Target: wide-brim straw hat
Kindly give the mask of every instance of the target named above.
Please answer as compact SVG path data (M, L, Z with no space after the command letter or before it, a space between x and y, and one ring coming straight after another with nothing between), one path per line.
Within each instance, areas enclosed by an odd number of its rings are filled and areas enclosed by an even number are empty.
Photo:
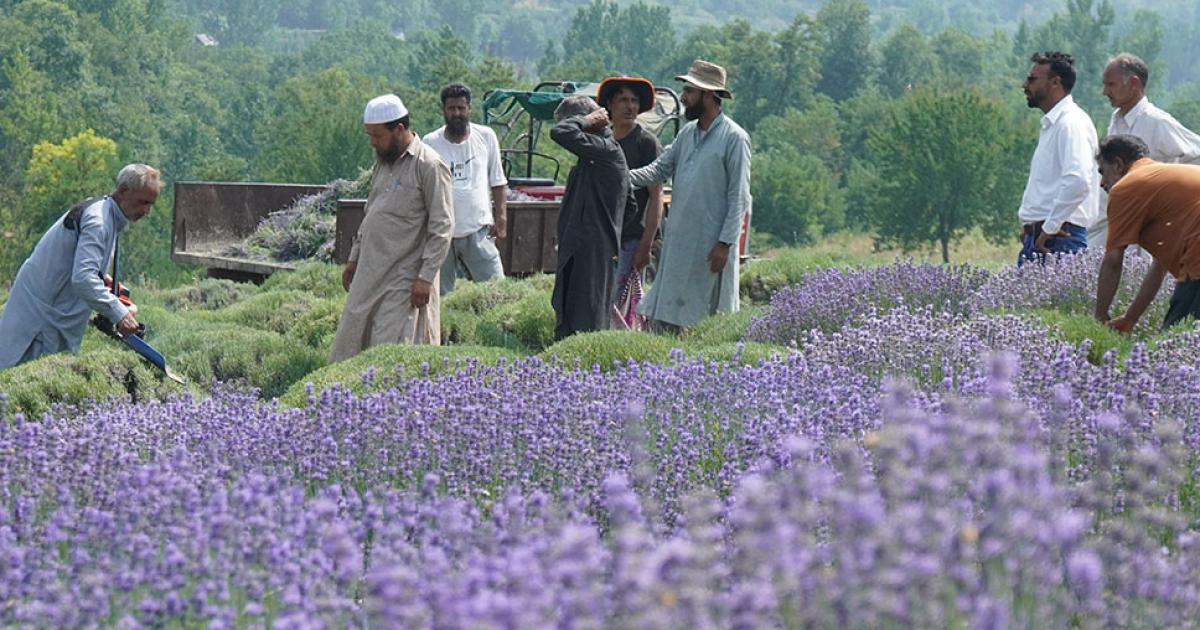
M639 114L652 110L655 102L655 93L653 84L648 80L642 78L626 77L610 77L601 82L597 92L597 101L601 106L606 107L609 99L619 89L624 87L632 90L639 97Z
M697 59L691 65L687 74L678 76L674 78L701 90L713 92L718 96L725 99L732 99L734 95L726 88L726 72L723 67L704 60Z

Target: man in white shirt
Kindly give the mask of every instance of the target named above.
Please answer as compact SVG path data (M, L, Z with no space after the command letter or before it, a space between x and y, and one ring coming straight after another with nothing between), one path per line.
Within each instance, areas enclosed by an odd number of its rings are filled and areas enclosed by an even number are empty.
M493 240L506 236L507 179L504 174L498 140L493 130L486 126L470 123L471 91L463 84L451 83L440 91L445 126L424 136L423 141L434 149L450 167L453 185L454 231L451 247L441 269L440 290L442 296L452 291L458 276L480 282L504 276L499 252Z
M1098 217L1099 179L1096 161L1098 142L1096 130L1090 118L1074 101L1070 94L1077 78L1073 60L1069 54L1058 52L1033 54L1031 69L1023 84L1028 106L1043 111L1038 144L1031 162L1030 172L1019 210L1019 218L1022 224L1022 249L1018 257L1018 265L1030 260L1043 260L1047 253L1072 253L1086 248L1088 228Z
M1149 149L1148 157L1156 162L1171 163L1200 164L1200 136L1185 127L1171 115L1149 102L1145 94L1150 69L1143 60L1133 54L1123 53L1113 57L1108 63L1103 76L1103 92L1114 108L1106 136L1131 135L1143 141ZM1099 220L1089 232L1089 245L1103 245L1107 234L1108 221L1106 212L1102 212Z

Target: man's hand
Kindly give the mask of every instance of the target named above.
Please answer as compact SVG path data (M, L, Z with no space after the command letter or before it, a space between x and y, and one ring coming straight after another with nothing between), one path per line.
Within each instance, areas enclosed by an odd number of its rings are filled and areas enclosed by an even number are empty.
M1136 320L1127 318L1125 315L1108 321L1105 325L1116 330L1121 333L1126 334L1130 333L1136 324Z
M707 258L711 273L719 273L725 268L729 255L730 245L719 242L714 245Z
M345 291L349 291L357 268L357 264L356 260L351 262L347 263L343 271L342 278L342 284Z
M139 329L139 324L132 313L127 313L117 324L117 330L120 335L124 337L136 334Z
M651 258L652 241L641 241L634 254L632 262L632 266L636 271L641 272L649 265Z
M1059 232L1053 234L1044 232L1040 232L1035 242L1035 249L1042 253L1050 253L1050 250L1046 247L1046 243L1051 239L1061 237L1066 237L1070 235L1064 231L1060 230Z
M609 117L606 109L600 108L586 115L583 119L583 124L585 129L591 131L600 131L609 125Z
M411 293L411 303L414 308L421 308L429 303L432 287L431 283L418 278L414 280Z
M506 224L506 218L502 216L498 216L494 218L494 222L489 231L489 236L495 239L504 239L507 233Z

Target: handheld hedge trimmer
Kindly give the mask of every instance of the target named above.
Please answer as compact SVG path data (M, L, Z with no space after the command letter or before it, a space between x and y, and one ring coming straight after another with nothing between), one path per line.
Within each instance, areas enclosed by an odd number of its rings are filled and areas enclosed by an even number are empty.
M114 322L100 314L96 314L91 322L97 329L112 338L122 342L159 369L170 379L184 385L185 380L168 367L164 356L143 339L146 328L144 324L139 324L137 332L129 335L123 335L118 331ZM118 268L119 246L119 240L114 250L113 271L111 279L105 278L105 285L111 288L113 295L133 313L136 314L137 308L130 298L129 290L119 282Z

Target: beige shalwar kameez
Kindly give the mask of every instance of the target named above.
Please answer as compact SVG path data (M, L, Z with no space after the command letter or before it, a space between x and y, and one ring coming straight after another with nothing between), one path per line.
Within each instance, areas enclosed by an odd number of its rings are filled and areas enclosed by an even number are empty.
M391 343L440 345L440 300L438 292L438 274L449 247L453 228L452 183L449 169L437 153L414 136L406 151L393 163L376 162L371 178L365 213L348 260L357 266L331 351L330 362L345 360L372 346ZM413 307L410 300L413 283L417 277L432 284L429 303L420 309Z

